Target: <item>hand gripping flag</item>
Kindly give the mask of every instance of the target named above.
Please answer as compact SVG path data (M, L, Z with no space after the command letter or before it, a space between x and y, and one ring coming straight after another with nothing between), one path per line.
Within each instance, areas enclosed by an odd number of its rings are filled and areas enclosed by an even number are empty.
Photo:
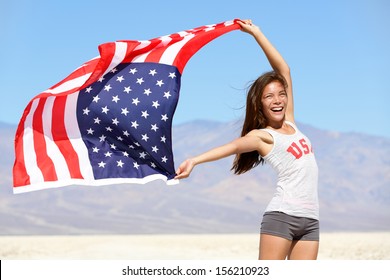
M174 183L175 171L171 135L172 120L179 97L181 75L188 60L202 47L214 39L240 27L234 20L205 26L145 41L120 41L99 45L99 56L85 63L66 78L49 89L41 93L31 100L24 112L17 129L15 139L15 161L13 169L14 193L19 193L72 185L107 185L125 183L137 183L142 184L158 179L164 180L169 184Z

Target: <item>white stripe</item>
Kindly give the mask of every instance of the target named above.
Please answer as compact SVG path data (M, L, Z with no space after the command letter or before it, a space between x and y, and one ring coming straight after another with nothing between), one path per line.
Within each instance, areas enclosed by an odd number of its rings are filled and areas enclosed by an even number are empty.
M123 61L126 55L127 49L127 43L123 42L115 42L115 53L113 58L109 66L104 73L103 76L113 69L114 68Z
M53 139L52 132L52 125L53 125L52 121L54 112L53 111L53 107L54 101L56 97L52 96L47 98L43 111L42 115L42 119L44 135L45 140L46 144L47 154L53 162L57 177L59 181L71 178L70 177L70 173L65 159L58 147L55 143Z
M35 99L32 103L30 111L25 120L24 124L23 145L24 161L27 173L30 177L30 183L35 184L43 182L44 178L42 172L39 168L37 164L36 153L35 154L33 134L34 132L32 128L33 117L39 102L39 99Z
M88 79L91 75L93 73L88 73L84 75L73 79L63 83L56 87L52 89L49 89L43 92L44 93L58 94L70 90L75 89L83 85Z
M84 179L88 180L92 180L94 179L92 167L90 163L88 152L87 148L82 140L77 120L77 101L79 93L78 91L67 96L67 99L65 109L65 117L64 115L65 123L65 128L69 139L74 149L77 154L79 159L80 169L82 175Z
M159 62L163 64L172 65L177 55L184 45L196 35L192 34L188 34L188 35L184 37L184 39L168 47L161 57L160 61Z

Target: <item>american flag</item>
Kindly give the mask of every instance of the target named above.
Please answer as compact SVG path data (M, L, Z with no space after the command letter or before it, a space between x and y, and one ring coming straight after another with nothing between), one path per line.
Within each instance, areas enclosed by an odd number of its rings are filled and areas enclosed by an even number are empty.
M181 76L188 60L202 47L214 39L240 27L235 21L228 21L217 24L208 25L145 41L120 41L99 45L100 55L85 63L60 82L32 99L26 108L20 121L15 138L15 161L13 170L14 186L13 193L19 193L72 185L107 185L125 183L136 183L143 184L160 178L170 184L176 183L174 179L175 173L171 134L172 120L179 97Z

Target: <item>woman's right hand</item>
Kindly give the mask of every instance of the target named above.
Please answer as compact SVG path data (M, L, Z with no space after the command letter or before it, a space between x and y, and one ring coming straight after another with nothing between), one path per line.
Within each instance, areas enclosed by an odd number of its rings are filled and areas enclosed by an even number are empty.
M189 176L195 165L195 161L192 159L188 159L181 163L176 172L176 175L174 179L183 179L189 177Z

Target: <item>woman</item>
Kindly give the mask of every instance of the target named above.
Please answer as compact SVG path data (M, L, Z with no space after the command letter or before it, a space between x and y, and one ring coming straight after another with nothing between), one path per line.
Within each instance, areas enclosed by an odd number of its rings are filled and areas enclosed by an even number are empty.
M292 84L289 67L283 58L268 40L257 26L252 24L251 20L240 21L241 30L253 36L265 54L274 71L261 75L251 86L248 91L245 120L240 138L185 161L178 167L176 179L180 179L188 177L194 167L198 164L217 160L232 155L236 155L232 169L237 174L245 173L264 161L270 164L278 173L278 180L275 194L265 210L261 226L259 252L259 259L317 259L319 244L319 215L317 191L318 177L317 166L310 142L296 127L294 119Z

